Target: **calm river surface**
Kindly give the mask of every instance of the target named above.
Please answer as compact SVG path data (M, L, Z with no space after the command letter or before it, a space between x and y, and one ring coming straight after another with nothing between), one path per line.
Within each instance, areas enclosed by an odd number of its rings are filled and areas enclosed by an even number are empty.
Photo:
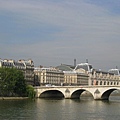
M96 101L91 98L85 97L80 100L62 99L45 99L27 100L0 100L0 120L120 120L120 96L116 96L116 97L111 96L109 101Z

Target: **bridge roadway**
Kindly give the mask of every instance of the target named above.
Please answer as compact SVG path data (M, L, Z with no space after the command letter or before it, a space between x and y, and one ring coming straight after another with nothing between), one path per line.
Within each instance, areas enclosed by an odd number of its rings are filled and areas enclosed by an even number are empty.
M52 86L48 87L44 86L34 87L34 88L36 92L36 97L39 98L44 98L55 97L59 97L67 99L79 99L82 92L86 91L90 92L95 100L108 100L111 93L115 90L120 90L120 86L116 85L118 86Z

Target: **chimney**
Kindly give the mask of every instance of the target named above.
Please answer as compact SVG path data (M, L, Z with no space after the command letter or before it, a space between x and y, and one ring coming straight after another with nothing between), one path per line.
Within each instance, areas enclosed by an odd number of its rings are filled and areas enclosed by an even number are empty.
M74 65L76 68L76 59L74 59Z
M88 63L88 59L86 59L86 63Z

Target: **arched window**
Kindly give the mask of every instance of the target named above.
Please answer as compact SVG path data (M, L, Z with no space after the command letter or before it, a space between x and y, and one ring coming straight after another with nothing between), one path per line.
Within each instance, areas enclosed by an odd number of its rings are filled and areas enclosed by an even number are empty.
M98 81L96 81L96 85L98 85Z
M111 85L113 85L113 82L111 82Z
M106 85L106 82L104 82L104 85Z
M116 82L114 82L114 85L116 85Z
M100 85L102 85L102 81L100 81Z
M119 85L119 82L117 82L117 85Z

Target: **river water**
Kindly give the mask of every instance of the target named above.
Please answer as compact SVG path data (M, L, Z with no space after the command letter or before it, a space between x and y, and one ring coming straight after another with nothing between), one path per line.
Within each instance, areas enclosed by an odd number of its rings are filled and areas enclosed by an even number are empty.
M45 99L27 100L0 100L0 120L120 120L120 96L111 96L109 100L110 101L96 101L92 99L94 98L88 97L84 97L79 100L65 99Z

